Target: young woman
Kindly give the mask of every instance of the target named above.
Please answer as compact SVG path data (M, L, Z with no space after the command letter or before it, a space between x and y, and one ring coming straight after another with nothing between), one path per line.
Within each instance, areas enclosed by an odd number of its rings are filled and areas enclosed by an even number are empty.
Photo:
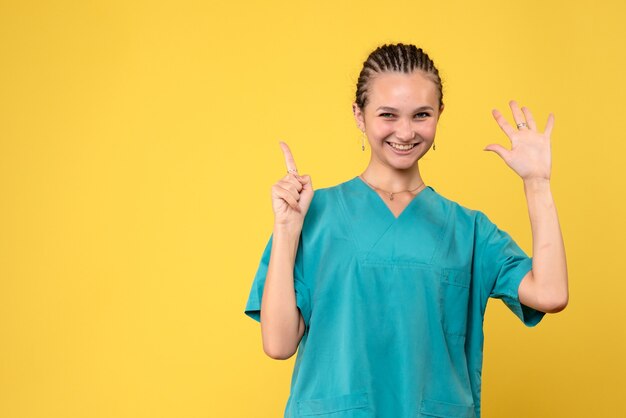
M528 326L535 326L545 314L562 311L569 301L565 255L557 214L550 189L551 158L550 137L554 119L550 114L544 132L539 131L530 111L510 102L516 129L495 109L492 115L511 141L511 149L491 144L484 149L497 153L523 180L532 228L534 258L529 258L505 231L501 230L481 212L466 208L442 196L422 181L418 160L434 146L437 123L444 108L439 72L426 53L412 45L397 44L380 46L366 59L359 77L353 111L357 125L371 146L371 160L363 173L338 185L314 191L310 176L299 175L289 147L281 142L288 173L272 187L272 202L275 215L274 228L253 281L245 313L261 323L263 349L271 358L286 359L298 352L284 417L480 417L480 403L484 312L489 297L499 298Z

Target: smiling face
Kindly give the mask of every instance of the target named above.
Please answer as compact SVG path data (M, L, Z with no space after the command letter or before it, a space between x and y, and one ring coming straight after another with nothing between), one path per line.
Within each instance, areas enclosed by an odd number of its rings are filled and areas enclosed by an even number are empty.
M381 72L371 79L368 86L368 102L363 110L354 103L353 108L358 127L367 135L372 152L370 164L382 165L397 170L403 170L413 167L432 145L435 137L437 122L444 107L439 107L438 89L434 82L424 72L417 70L408 74L400 72Z

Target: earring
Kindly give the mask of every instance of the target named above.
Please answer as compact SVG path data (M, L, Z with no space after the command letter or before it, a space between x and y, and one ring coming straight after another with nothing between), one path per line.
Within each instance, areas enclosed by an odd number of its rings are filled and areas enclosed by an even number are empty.
M362 135L361 139L362 145L362 151L365 151L365 133L366 132L362 131Z
M433 150L436 150L436 145L433 141Z

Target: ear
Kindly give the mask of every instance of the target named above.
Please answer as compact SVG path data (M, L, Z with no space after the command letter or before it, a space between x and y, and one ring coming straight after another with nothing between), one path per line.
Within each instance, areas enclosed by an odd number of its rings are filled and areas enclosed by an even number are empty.
M355 101L352 105L352 108L356 123L357 123L357 127L362 131L366 130L365 129L365 126L364 117L363 113Z
M443 105L445 104L442 104L439 110L438 118L439 120L439 118L443 112L445 106Z

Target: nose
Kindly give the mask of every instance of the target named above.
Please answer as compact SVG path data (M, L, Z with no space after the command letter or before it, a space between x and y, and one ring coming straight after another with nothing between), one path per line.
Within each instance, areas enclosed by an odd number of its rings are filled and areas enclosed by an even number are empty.
M406 141L412 141L415 137L415 132L413 131L411 121L403 119L398 122L396 132L396 136L399 140Z

